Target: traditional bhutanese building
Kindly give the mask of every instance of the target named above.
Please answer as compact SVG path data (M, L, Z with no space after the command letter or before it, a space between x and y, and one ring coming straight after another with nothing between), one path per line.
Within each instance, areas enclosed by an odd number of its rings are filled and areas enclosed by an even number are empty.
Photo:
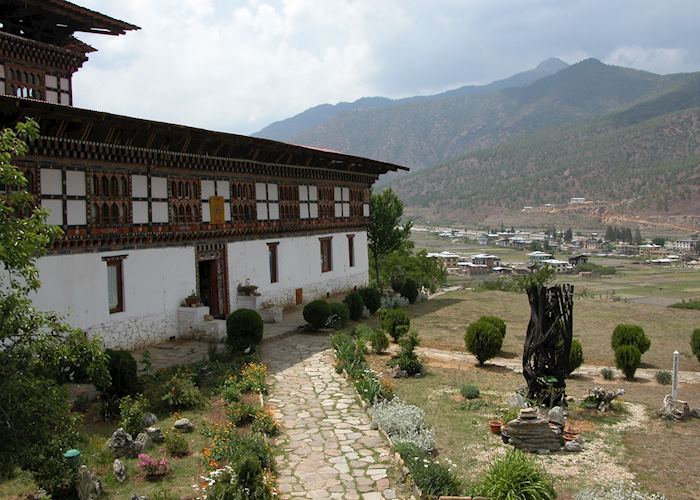
M30 116L40 124L40 138L31 144L30 153L16 162L26 174L37 204L49 210L48 222L62 227L64 234L38 262L42 286L33 299L38 308L66 313L69 324L102 337L106 346L130 348L173 338L186 333L181 322L195 320L180 306L187 295L197 294L213 316L222 317L243 304L237 288L247 283L259 287L258 307L277 307L304 302L368 282L367 231L370 189L378 175L404 167L369 159L261 139L74 108L72 77L95 49L73 37L75 32L119 35L140 28L62 0L3 0L0 4L0 116L0 125L6 128Z

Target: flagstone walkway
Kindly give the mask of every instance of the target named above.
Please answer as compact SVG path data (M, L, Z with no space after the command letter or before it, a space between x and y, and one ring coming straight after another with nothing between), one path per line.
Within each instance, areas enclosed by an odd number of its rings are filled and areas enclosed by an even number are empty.
M278 461L280 490L282 497L292 499L313 498L364 499L368 500L397 498L397 491L391 486L392 464L388 446L378 431L370 428L370 420L355 398L354 390L343 376L336 374L327 336L295 335L274 341L274 347L263 349L263 361L269 365L272 387L268 401L274 408L283 425L282 436L276 441L285 454Z

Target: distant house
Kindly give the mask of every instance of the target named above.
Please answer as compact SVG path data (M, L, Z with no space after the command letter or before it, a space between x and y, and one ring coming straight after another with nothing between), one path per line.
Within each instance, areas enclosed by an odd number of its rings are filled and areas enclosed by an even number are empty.
M580 264L586 264L588 261L589 256L584 254L575 254L570 257L569 256L568 262L574 267L578 266Z
M478 254L471 257L471 263L479 265L485 265L490 268L500 265L501 259L495 255L485 254Z
M572 204L577 204L584 203L586 202L586 198L582 197L572 197L569 203Z
M503 275L509 275L513 273L513 269L512 269L508 267L498 266L494 266L496 267L491 268L492 272Z
M672 243L672 248L676 251L684 253L691 253L695 251L698 247L698 241L693 239L680 239L682 240L677 240Z
M569 262L556 259L546 259L541 262L542 264L547 265L553 268L558 273L567 272L572 270L573 266Z
M427 256L428 257L437 259L446 269L456 268L458 263L461 258L460 256L454 253L447 251L436 253L428 253Z
M535 251L528 254L528 261L532 264L540 264L547 260L553 259L553 255L545 252L539 251Z
M646 257L665 257L669 253L667 249L661 246L654 244L644 244L639 246L639 255Z
M478 275L483 275L487 274L491 271L488 266L481 264L474 264L471 262L458 262L458 267L460 272L464 274L469 276Z

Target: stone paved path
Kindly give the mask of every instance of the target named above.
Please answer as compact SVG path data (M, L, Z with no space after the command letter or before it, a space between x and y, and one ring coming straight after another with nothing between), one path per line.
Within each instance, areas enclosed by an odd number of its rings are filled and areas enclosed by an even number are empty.
M377 430L370 429L370 420L355 398L353 389L344 377L335 373L327 336L293 335L264 346L263 361L269 365L272 387L268 401L275 409L283 425L282 436L276 441L285 454L278 461L280 491L282 498L298 499L302 498L375 499L392 499L398 496L389 478L392 462L387 444Z

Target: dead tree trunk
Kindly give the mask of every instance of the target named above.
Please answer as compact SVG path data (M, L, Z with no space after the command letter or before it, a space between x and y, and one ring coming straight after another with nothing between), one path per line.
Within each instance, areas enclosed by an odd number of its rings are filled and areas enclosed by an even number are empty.
M566 405L565 380L569 370L569 356L571 347L573 320L573 285L565 284L550 287L536 286L528 288L527 292L531 310L531 316L527 331L523 355L523 373L528 386L528 394L530 398L548 406Z

